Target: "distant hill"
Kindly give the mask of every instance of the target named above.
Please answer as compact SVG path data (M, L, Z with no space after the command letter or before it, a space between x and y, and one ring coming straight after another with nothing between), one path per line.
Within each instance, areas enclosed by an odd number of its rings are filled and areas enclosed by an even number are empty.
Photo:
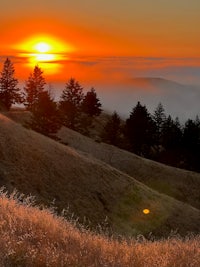
M200 98L200 91L199 87L193 85L187 84L182 84L172 80L168 80L160 77L135 77L128 80L124 80L124 86L120 85L107 91L102 93L102 102L104 105L105 109L109 108L109 110L116 110L120 114L127 118L129 115L132 109L136 104L138 100L143 104L145 104L150 112L154 111L159 102L161 102L166 110L166 113L174 117L179 116L182 122L183 121L189 118L195 118L196 114L200 114L200 110L198 102Z
M156 89L156 88L165 89L163 88L170 89L170 87L173 91L175 89L178 90L183 90L183 88L187 89L187 86L177 82L171 80L163 79L165 78L153 77L137 77L130 80L130 84L143 88Z
M160 193L137 181L138 177L128 175L121 171L97 159L93 156L95 147L81 135L68 131L76 142L85 142L85 146L93 150L89 155L52 140L35 132L26 129L4 116L0 114L0 185L6 187L10 192L15 188L20 192L34 195L40 204L49 205L53 204L61 211L69 207L71 211L83 221L87 218L91 221L91 225L96 226L107 218L107 222L113 229L117 233L128 235L134 235L139 233L146 234L150 232L157 236L168 235L171 230L178 230L183 235L190 231L197 233L200 231L200 211L192 206ZM149 162L149 168L146 177L159 176L158 169L154 168L153 163ZM96 152L105 157L107 151L104 144L99 144L99 148ZM119 154L118 157L118 165L127 160L123 151L117 150ZM110 145L111 153L107 155L111 163L114 158L115 150ZM140 163L140 168L145 170L145 160L135 157ZM164 172L165 166L158 164L160 171L160 177ZM145 208L150 210L150 214L146 215L142 212ZM66 141L70 144L71 140L67 137ZM181 179L180 175L177 179Z

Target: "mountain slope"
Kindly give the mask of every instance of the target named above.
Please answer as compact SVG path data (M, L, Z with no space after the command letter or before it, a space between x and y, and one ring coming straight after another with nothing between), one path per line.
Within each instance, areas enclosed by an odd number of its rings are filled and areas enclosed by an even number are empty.
M11 191L15 188L23 193L35 195L41 204L50 205L54 199L54 205L58 207L58 212L69 207L71 211L83 221L85 217L89 218L93 226L96 226L108 217L108 224L117 232L125 235L151 232L158 236L167 235L170 231L178 228L180 233L184 234L188 231L192 231L198 233L200 230L200 211L190 206L152 190L131 177L104 163L91 157L87 157L71 148L70 148L35 132L26 129L2 115L0 115L0 184ZM150 214L146 215L141 211L146 208L150 209Z
M82 135L67 128L63 127L59 132L58 135L62 142L67 144L72 147L76 149L84 152L98 159L99 159L133 177L139 181L156 190L161 193L163 193L173 197L179 200L187 203L199 209L200 209L200 195L199 191L200 185L200 174L176 168L171 167L160 163L140 157L132 153L104 143L98 143L89 138Z

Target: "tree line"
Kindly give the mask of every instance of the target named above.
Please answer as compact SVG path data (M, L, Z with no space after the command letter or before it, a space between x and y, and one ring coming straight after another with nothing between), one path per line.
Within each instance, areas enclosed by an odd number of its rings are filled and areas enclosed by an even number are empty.
M177 116L174 120L170 115L166 115L163 105L160 102L152 114L150 114L145 105L144 106L139 101L136 106L132 110L128 118L124 123L116 112L113 113L110 119L105 126L102 138L105 142L133 152L138 155L173 166L190 170L200 172L200 121L198 115L195 120L188 119L182 126Z
M101 135L101 140L108 143L135 153L138 155L174 166L200 172L200 121L197 115L196 120L188 119L182 126L178 117L174 119L169 115L166 115L163 105L160 102L152 114L150 114L146 106L138 102L131 112L126 121L122 121L119 115L115 111L105 125ZM30 128L50 137L54 137L56 133L63 125L84 134L88 135L93 123L94 118L100 115L102 111L100 101L94 88L92 88L84 95L83 88L78 81L72 78L67 82L58 102L55 101L51 94L50 90L45 90L46 82L43 73L39 66L35 66L33 71L25 82L25 86L22 92L18 87L18 81L15 77L15 70L12 61L8 57L4 63L0 78L0 108L8 111L14 103L23 103L26 108L31 114L31 118L27 125Z
M13 64L10 59L7 58L4 63L0 78L0 107L4 110L10 110L11 106L16 103L24 105L31 114L31 118L27 125L28 127L47 136L52 137L61 127L63 125L86 134L92 124L93 119L95 116L99 116L102 110L101 105L94 88L92 88L84 95L82 86L73 77L67 82L63 91L62 92L59 102L55 101L51 94L51 91L45 89L46 83L43 73L40 67L36 66L26 81L22 92L18 87L18 81L15 77L15 70Z

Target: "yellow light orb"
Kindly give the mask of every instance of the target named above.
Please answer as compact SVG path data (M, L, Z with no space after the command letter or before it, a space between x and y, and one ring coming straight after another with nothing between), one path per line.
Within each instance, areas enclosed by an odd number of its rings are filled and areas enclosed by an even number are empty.
M35 45L36 52L37 51L40 53L45 53L49 51L50 51L51 47L48 43L42 42L38 43Z
M149 214L150 212L150 210L148 209L144 209L143 212L145 215Z

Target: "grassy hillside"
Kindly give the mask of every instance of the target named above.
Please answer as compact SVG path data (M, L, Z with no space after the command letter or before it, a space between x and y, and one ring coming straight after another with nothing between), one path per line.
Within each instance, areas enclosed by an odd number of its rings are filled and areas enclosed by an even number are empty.
M87 159L74 150L58 143L33 131L25 129L20 125L15 123L6 117L0 114L0 159L1 169L0 178L0 186L6 186L10 192L16 187L20 192L27 194L31 193L39 199L41 203L48 204L53 201L60 211L64 208L69 207L78 216L82 218L85 216L91 218L93 223L97 223L103 221L117 200L123 193L128 185L132 182L131 178L119 172L111 167L92 159Z
M23 199L17 200L15 195L9 198L0 192L0 248L0 267L14 266L45 267L45 266L54 267L74 266L87 267L135 267L170 267L174 266L179 267L187 266L200 267L200 237L182 239L175 237L165 240L151 242L142 239L136 240L132 239L127 242L123 240L119 241L86 231L82 228L77 229L74 224L66 221L62 218L54 215L48 210L41 210L31 206L30 199Z
M150 160L140 157L132 153L104 143L98 143L70 129L64 127L59 131L58 135L63 143L65 143L74 148L85 153L103 161L110 165L131 176L150 187L158 191L158 192L166 194L200 209L200 195L199 191L200 185L200 174L172 167Z
M169 234L171 230L177 230L184 235L188 230L199 234L200 228L200 212L199 210L165 195L159 193L149 188L132 177L92 157L86 157L84 153L80 153L71 148L66 146L30 130L26 129L2 115L0 116L0 185L5 186L11 192L15 187L20 192L27 194L32 193L38 200L39 202L49 206L53 201L55 206L61 211L69 207L71 211L83 221L86 217L90 219L92 225L96 226L108 217L108 224L118 233L127 235L140 233L145 234L151 232L157 236L161 236ZM150 214L146 215L142 211L146 208L150 209ZM103 145L99 152L104 153ZM79 137L83 140L82 136Z

